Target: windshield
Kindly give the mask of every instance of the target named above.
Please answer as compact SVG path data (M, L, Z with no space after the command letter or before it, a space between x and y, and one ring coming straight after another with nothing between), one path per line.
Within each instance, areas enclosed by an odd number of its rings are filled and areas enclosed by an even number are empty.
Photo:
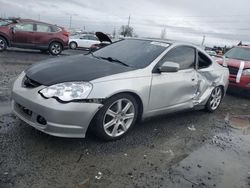
M237 59L241 60L250 61L250 48L244 48L236 47L232 49L225 54L225 56L226 58Z
M0 20L0 26L4 26L9 24L13 22L9 20Z
M108 58L112 58L113 59L118 60L131 67L139 68L143 68L147 66L159 56L170 44L163 42L158 42L147 40L126 39L112 44L93 53L96 57Z

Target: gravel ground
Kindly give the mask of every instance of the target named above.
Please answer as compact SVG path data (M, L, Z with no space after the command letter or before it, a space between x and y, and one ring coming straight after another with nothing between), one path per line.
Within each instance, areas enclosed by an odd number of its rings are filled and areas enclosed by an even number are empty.
M58 187L76 187L80 188L93 187L207 187L250 187L250 135L231 129L224 121L227 114L250 115L250 99L237 93L227 95L219 110L212 114L204 111L197 111L185 112L152 118L140 123L123 139L113 142L103 142L97 139L89 133L85 139L69 139L52 137L36 130L21 121L6 110L10 96L9 93L12 81L17 75L37 60L48 58L55 58L44 54L16 50L0 54L0 179L0 187L18 187L22 188L31 187L41 188ZM81 53L68 51L67 55L71 53Z

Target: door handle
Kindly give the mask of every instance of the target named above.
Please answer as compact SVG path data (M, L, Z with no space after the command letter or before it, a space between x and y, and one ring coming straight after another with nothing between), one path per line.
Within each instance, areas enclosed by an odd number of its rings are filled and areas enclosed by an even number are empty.
M195 78L192 78L192 81L195 81Z

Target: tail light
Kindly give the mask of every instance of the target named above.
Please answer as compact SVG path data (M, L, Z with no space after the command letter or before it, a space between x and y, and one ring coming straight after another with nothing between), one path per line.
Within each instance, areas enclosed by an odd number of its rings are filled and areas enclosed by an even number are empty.
M64 30L63 33L64 36L69 37L69 32Z

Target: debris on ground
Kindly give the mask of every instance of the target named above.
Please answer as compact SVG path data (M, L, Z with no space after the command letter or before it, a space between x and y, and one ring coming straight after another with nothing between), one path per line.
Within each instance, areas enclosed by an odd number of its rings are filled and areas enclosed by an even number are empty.
M196 129L193 124L192 126L187 128L191 131L196 131Z
M98 172L98 175L95 176L95 179L100 180L101 179L103 174L101 173L103 172Z
M169 150L164 151L166 150L160 150L160 153L167 154L171 154L169 155L174 156L174 153L171 149Z

